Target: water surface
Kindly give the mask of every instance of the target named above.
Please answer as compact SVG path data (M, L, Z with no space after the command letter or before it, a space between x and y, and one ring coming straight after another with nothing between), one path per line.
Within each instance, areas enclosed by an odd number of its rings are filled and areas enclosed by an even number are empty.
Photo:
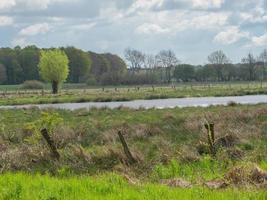
M77 103L73 103L51 104L23 105L15 106L0 106L0 109L11 109L24 108L37 107L41 109L49 108L73 110L85 108L85 109L96 108L100 108L107 107L112 109L117 108L122 106L130 108L137 109L141 107L146 109L153 108L163 109L163 108L186 107L195 107L199 106L201 107L205 107L213 105L226 105L230 102L234 102L240 104L252 104L267 103L267 95L250 95L248 96L241 96L219 97L205 97L183 98L160 99L152 100L138 100L123 102L99 102Z

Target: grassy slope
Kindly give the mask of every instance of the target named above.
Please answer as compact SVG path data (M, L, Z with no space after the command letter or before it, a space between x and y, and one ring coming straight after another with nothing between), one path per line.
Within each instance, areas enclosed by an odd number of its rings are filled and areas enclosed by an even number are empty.
M61 94L55 95L51 95L48 90L43 97L41 91L29 91L25 94L20 90L20 94L15 91L11 91L4 95L4 90L0 96L0 105L10 105L33 104L55 103L76 102L82 102L99 101L103 102L116 101L126 101L138 99L152 99L175 98L192 97L215 96L237 96L241 95L262 94L267 94L267 85L265 84L261 88L259 84L250 84L248 87L248 84L218 84L211 87L205 86L195 86L192 88L188 85L180 85L174 89L170 87L155 87L154 91L151 87L144 87L137 90L131 87L122 87L117 89L117 91L113 88L108 87L102 92L102 88L96 89L82 89L62 90Z
M105 109L86 111L47 110L48 113L58 113L64 120L64 125L54 131L53 137L57 144L61 144L59 150L62 157L59 162L51 159L48 148L43 142L30 144L27 140L29 136L28 123L39 119L41 115L40 110L1 110L0 149L1 154L0 161L4 175L0 176L0 199L19 199L17 195L24 199L170 199L266 199L266 193L260 190L244 191L235 189L216 191L195 187L191 189L172 189L158 185L159 180L179 177L194 182L201 180L209 180L223 177L226 172L234 166L242 165L251 162L256 163L262 168L267 170L267 115L266 104L261 105L225 107L220 106L205 108L182 108L158 110L154 109L146 110L132 110L124 108L115 110ZM198 155L196 148L198 143L205 135L203 128L204 118L215 122L216 138L228 134L238 135L240 141L234 148L224 149L219 152L215 161L206 155ZM140 159L139 163L132 167L123 165L120 161L125 159L121 145L117 138L116 131L118 127L125 129L125 137L134 155ZM101 175L112 172L137 178L144 183L149 182L154 184L146 184L142 186L133 186L127 184L115 175ZM244 154L241 159L231 159L229 152L235 149L240 149ZM8 172L20 172L22 171L30 173L52 174L59 178L53 178L46 176L19 174L12 174ZM82 178L76 178L78 174ZM95 175L94 179L89 175Z
M34 176L22 174L6 174L0 177L0 199L11 200L11 199L22 200L33 200L37 199L56 200L78 200L82 199L84 200L88 199L93 200L125 200L142 199L164 200L168 199L187 200L191 199L196 200L247 200L251 199L256 200L265 200L267 197L267 192L262 190L254 191L245 191L232 189L226 190L214 191L203 188L185 189L173 189L158 185L152 184L147 184L140 186L136 186L130 185L121 178L115 175L106 175L105 177L95 178L90 177L62 178L52 178L48 176L42 176L38 175Z

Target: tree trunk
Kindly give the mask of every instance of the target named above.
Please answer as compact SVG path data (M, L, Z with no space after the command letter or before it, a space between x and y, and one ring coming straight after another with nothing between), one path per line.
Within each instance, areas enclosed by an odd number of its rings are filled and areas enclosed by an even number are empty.
M53 94L57 94L58 92L58 82L54 81L52 81L52 92Z

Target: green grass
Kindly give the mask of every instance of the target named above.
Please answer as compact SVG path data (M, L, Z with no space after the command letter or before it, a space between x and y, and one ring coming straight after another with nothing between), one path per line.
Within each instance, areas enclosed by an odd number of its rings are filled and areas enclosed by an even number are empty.
M52 95L49 90L45 90L43 94L41 90L36 90L32 91L18 90L18 86L0 86L0 101L0 105L11 105L34 104L77 102L94 102L127 101L139 99L155 99L174 98L195 97L218 96L237 96L257 94L267 94L267 85L265 82L261 87L260 83L227 83L223 84L214 84L209 87L208 85L200 85L180 84L175 88L168 86L156 86L153 91L152 86L142 86L139 90L135 87L120 86L116 87L106 86L103 92L103 88L93 87L90 88L85 85L65 84L59 95ZM47 84L46 89L50 88ZM5 92L6 88L8 92Z
M261 190L251 190L249 191L233 189L222 190L216 191L207 189L202 187L198 187L191 189L170 188L154 184L130 185L122 178L116 175L107 175L100 177L88 177L56 178L48 176L20 174L5 174L0 177L0 199L5 200L33 200L37 199L52 200L99 200L107 199L108 200L145 200L143 199L152 200L165 200L167 199L188 200L264 200L267 198L267 191Z
M246 166L253 162L263 169L267 171L267 113L266 104L254 105L214 106L206 108L189 108L134 110L125 108L115 109L105 109L79 110L73 111L48 109L43 111L52 116L56 114L63 119L63 123L55 127L50 133L57 146L61 157L59 161L52 158L48 147L42 138L32 140L39 132L35 133L29 124L42 118L42 111L35 109L1 110L0 117L0 172L0 199L118 199L194 199L198 200L215 199L241 199L247 200L266 199L267 192L252 186L248 188L232 186L223 190L210 190L202 186L203 181L222 179L233 167ZM203 126L206 120L215 123L215 132L216 138L229 134L238 136L239 140L233 147L219 149L216 158L211 158L208 153L200 154L197 149L200 141L206 142ZM122 128L126 140L134 156L140 162L131 166L126 164L127 160L117 134ZM172 188L160 185L161 179L172 179L181 178L194 184L192 189ZM139 181L140 185L130 185L123 179L124 175ZM233 159L230 154L240 150L243 156Z

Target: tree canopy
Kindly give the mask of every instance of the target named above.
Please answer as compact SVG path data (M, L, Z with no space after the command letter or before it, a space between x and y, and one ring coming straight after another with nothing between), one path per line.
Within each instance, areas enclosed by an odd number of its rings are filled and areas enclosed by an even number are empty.
M52 87L53 91L54 94L58 92L58 85L66 80L68 76L69 72L69 65L68 67L69 62L68 58L64 51L55 49L55 50L46 50L41 51L40 64L39 62L40 75L42 78L44 80L52 83Z

